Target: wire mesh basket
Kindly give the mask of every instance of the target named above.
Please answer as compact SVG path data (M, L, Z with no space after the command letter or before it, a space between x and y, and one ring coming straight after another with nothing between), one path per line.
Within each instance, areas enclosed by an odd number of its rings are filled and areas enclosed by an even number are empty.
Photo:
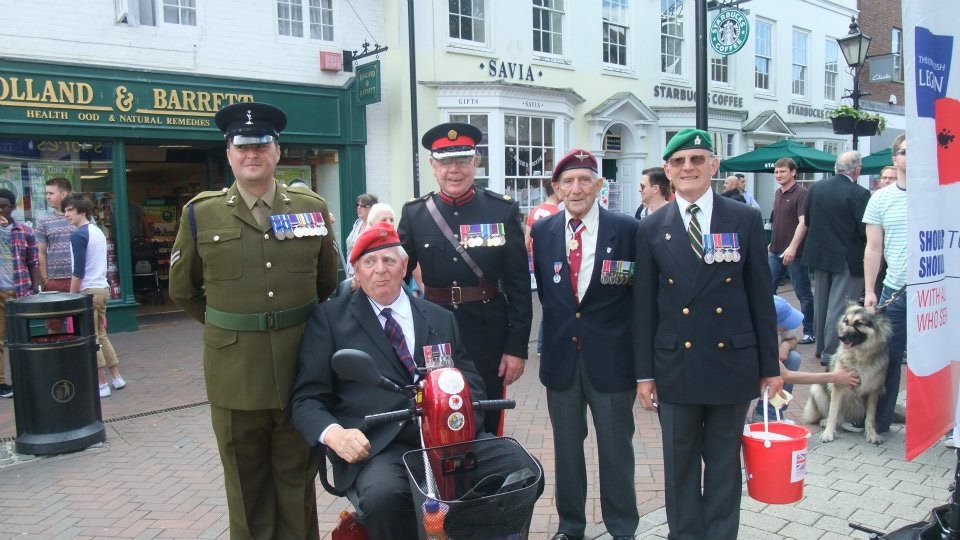
M411 451L403 455L419 523L424 524L423 505L429 499L439 500L447 511L443 521L444 530L449 540L482 540L501 539L518 540L527 538L534 507L543 489L542 469L539 463L513 438L488 438L469 442ZM420 540L426 537L421 525Z

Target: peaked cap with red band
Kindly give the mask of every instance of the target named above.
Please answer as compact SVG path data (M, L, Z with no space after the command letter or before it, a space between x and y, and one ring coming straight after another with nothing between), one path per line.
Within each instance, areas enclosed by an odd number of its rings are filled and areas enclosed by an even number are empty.
M438 160L456 157L467 157L476 155L476 145L483 139L481 130L470 124L452 122L441 124L427 131L423 136L421 142L423 147L430 151L433 158Z
M378 222L363 232L358 238L350 254L349 261L351 265L355 265L356 261L364 255L376 251L390 247L401 245L397 231L394 228L389 222Z
M561 174L566 170L582 168L589 169L596 173L598 172L598 162L595 156L591 152L578 148L574 148L561 158L554 168L551 178L551 182L557 182Z

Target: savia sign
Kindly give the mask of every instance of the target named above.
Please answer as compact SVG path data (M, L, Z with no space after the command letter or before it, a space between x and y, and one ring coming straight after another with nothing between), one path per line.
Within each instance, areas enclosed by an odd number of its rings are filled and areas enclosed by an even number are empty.
M720 11L714 19L710 27L710 40L712 48L720 55L731 55L741 50L746 43L749 36L749 24L747 19L739 9L725 8Z

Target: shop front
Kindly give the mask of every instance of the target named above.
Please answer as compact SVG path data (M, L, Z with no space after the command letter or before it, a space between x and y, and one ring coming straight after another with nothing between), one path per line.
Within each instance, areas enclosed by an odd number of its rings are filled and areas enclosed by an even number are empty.
M109 331L136 330L138 314L177 309L166 296L169 255L184 204L198 192L228 187L234 179L225 158L223 137L212 122L217 109L230 103L256 101L270 103L283 109L290 119L281 139L282 156L276 178L286 182L300 177L327 199L332 212L340 216L365 189L366 118L363 106L358 104L355 85L340 88L106 69L85 66L30 63L0 59L0 187L12 190L19 198L13 218L31 223L50 212L43 195L46 181L62 176L94 203L95 220L108 238L108 277L112 295L108 310Z

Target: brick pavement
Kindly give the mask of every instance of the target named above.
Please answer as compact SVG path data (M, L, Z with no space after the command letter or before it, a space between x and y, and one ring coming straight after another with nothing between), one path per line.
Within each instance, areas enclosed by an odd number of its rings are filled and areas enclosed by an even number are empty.
M206 406L199 354L200 326L184 317L164 316L149 319L139 332L111 336L130 386L102 402L107 425L107 443L73 454L41 458L12 455L10 438L15 434L12 399L0 401L0 538L226 538L225 504L219 460ZM903 460L903 427L898 425L879 448L865 443L860 435L846 434L826 446L811 438L805 498L795 505L763 505L744 495L740 538L864 538L846 527L847 519L881 529L894 528L923 518L930 508L945 501L956 461L952 452L937 446L909 464ZM510 390L519 407L508 415L507 431L543 462L548 486L536 509L531 538L549 538L557 524L552 497L555 476L552 455L552 434L546 414L545 395L537 377L538 361L533 356L522 379ZM662 488L663 475L658 424L653 415L638 408L635 412L638 504L642 518L637 538L666 538ZM605 537L600 516L594 437L587 439L591 484L588 494L588 537ZM323 493L318 496L322 530L327 538L346 502ZM801 346L805 370L819 369L810 346ZM791 413L798 412L807 392L799 386Z

